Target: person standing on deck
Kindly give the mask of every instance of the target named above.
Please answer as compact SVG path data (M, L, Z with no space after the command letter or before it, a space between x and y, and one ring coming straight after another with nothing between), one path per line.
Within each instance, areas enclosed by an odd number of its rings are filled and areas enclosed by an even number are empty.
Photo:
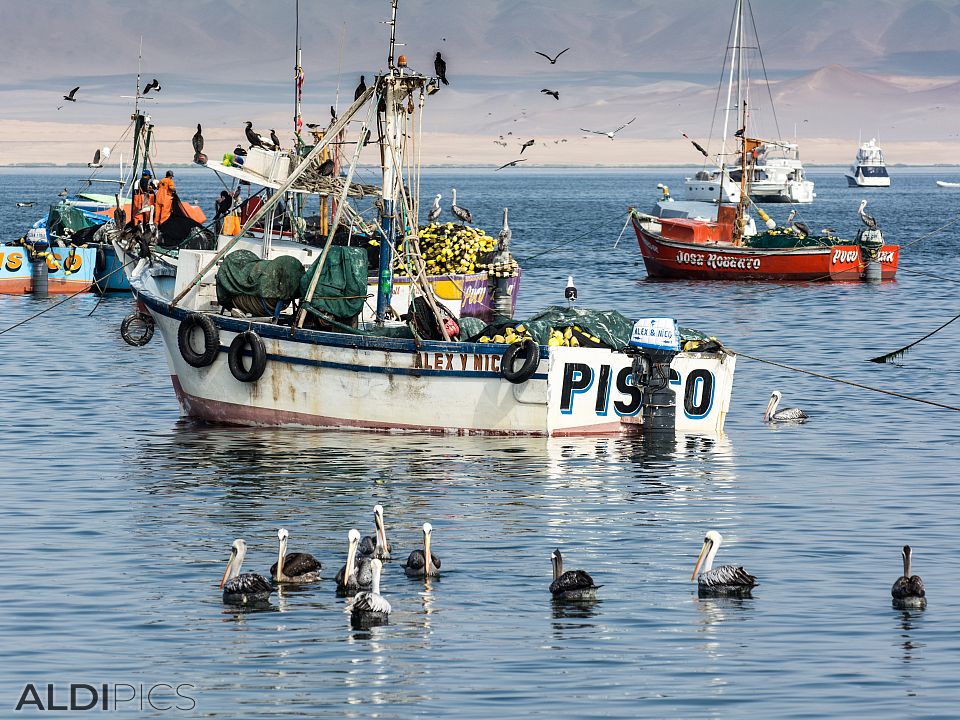
M167 171L164 178L160 182L156 194L156 203L157 213L155 218L155 222L157 226L161 225L170 217L175 194L176 192L174 180L174 173L171 171Z
M149 197L152 173L149 169L144 169L137 185L134 190L131 201L131 210L130 223L135 226L142 226L147 224L147 217L144 211L144 205L151 205Z

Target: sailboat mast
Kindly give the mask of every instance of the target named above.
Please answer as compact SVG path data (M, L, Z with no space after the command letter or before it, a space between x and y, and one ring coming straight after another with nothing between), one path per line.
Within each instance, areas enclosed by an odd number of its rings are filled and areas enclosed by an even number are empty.
M296 0L295 9L296 16L295 21L295 61L294 84L294 132L298 139L302 125L301 104L302 87L303 83L302 54L299 31L299 0Z
M378 78L378 94L382 95L384 103L384 113L381 142L382 184L381 226L385 235L380 245L376 315L377 323L382 324L390 307L393 283L392 265L396 232L396 203L400 169L397 165L397 157L394 151L401 141L396 92L398 88L394 59L396 42L396 21L398 0L391 0L392 13L390 22L391 30L387 74Z
M741 4L742 0L737 0L735 14L730 72L728 80L728 85L725 109L724 122L722 137L722 146L724 150L724 156L726 153L726 144L728 135L732 96L732 91L734 83L734 76L739 64L739 59L738 54L740 50L741 14L742 9ZM739 108L739 96L736 108Z

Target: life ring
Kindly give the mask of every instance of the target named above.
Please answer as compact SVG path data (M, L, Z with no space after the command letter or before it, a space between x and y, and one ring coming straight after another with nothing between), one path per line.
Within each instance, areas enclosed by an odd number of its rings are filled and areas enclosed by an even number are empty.
M186 362L190 365L198 368L208 366L213 363L220 349L219 332L211 319L206 315L199 313L190 313L181 323L178 329L178 344L180 352ZM199 353L194 350L191 344L191 338L193 331L199 327L203 335L203 351Z
M155 328L155 323L152 316L147 313L138 311L130 314L123 319L120 328L121 337L128 344L135 347L143 346L150 342L154 334Z
M501 372L504 378L513 383L517 384L524 383L532 377L538 367L540 359L540 350L538 345L532 338L525 338L522 342L511 344L501 358ZM514 363L521 351L525 351L523 363L518 370L514 369Z
M238 334L231 342L228 353L228 364L231 372L236 379L242 382L256 382L263 375L266 365L266 349L262 339L256 332L250 330ZM252 357L249 369L245 368L243 360L248 349Z

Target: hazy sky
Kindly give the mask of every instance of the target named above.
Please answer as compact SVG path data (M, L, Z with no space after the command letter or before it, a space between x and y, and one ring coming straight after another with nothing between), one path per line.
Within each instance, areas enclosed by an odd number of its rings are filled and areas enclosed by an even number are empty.
M426 125L428 131L496 136L507 132L576 135L579 127L606 130L638 115L623 136L637 139L676 138L682 129L700 138L708 136L734 2L730 0L452 0L402 0L397 33L412 66L429 71L437 49L446 57L451 85L432 101ZM117 125L126 122L136 69L138 46L143 35L143 79L157 77L164 88L150 110L159 126L221 128L239 135L244 121L290 133L295 0L168 0L142 3L123 0L4 0L0 37L5 56L0 82L0 120ZM895 140L936 140L956 136L954 119L960 104L960 0L755 0L753 11L776 101L777 119L783 136L847 138L861 131ZM306 119L325 122L340 80L342 108L363 72L368 78L385 65L389 0L300 1ZM57 110L62 94L79 83L78 102ZM538 49L552 53L571 47L555 66L533 53ZM539 92L543 87L560 91L560 102Z

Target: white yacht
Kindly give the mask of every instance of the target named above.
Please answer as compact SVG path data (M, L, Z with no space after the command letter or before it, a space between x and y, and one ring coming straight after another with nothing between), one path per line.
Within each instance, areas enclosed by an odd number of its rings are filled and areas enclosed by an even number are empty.
M886 169L882 150L876 143L875 137L868 142L863 144L859 147L855 161L846 175L849 187L889 187L891 183L889 175Z
M765 141L756 150L757 156L750 180L750 196L753 201L766 203L812 203L816 196L813 182L806 179L797 144ZM722 194L722 202L732 204L739 202L741 169L738 165L729 165L722 178L720 169L702 170L692 177L685 178L686 199L717 203Z

